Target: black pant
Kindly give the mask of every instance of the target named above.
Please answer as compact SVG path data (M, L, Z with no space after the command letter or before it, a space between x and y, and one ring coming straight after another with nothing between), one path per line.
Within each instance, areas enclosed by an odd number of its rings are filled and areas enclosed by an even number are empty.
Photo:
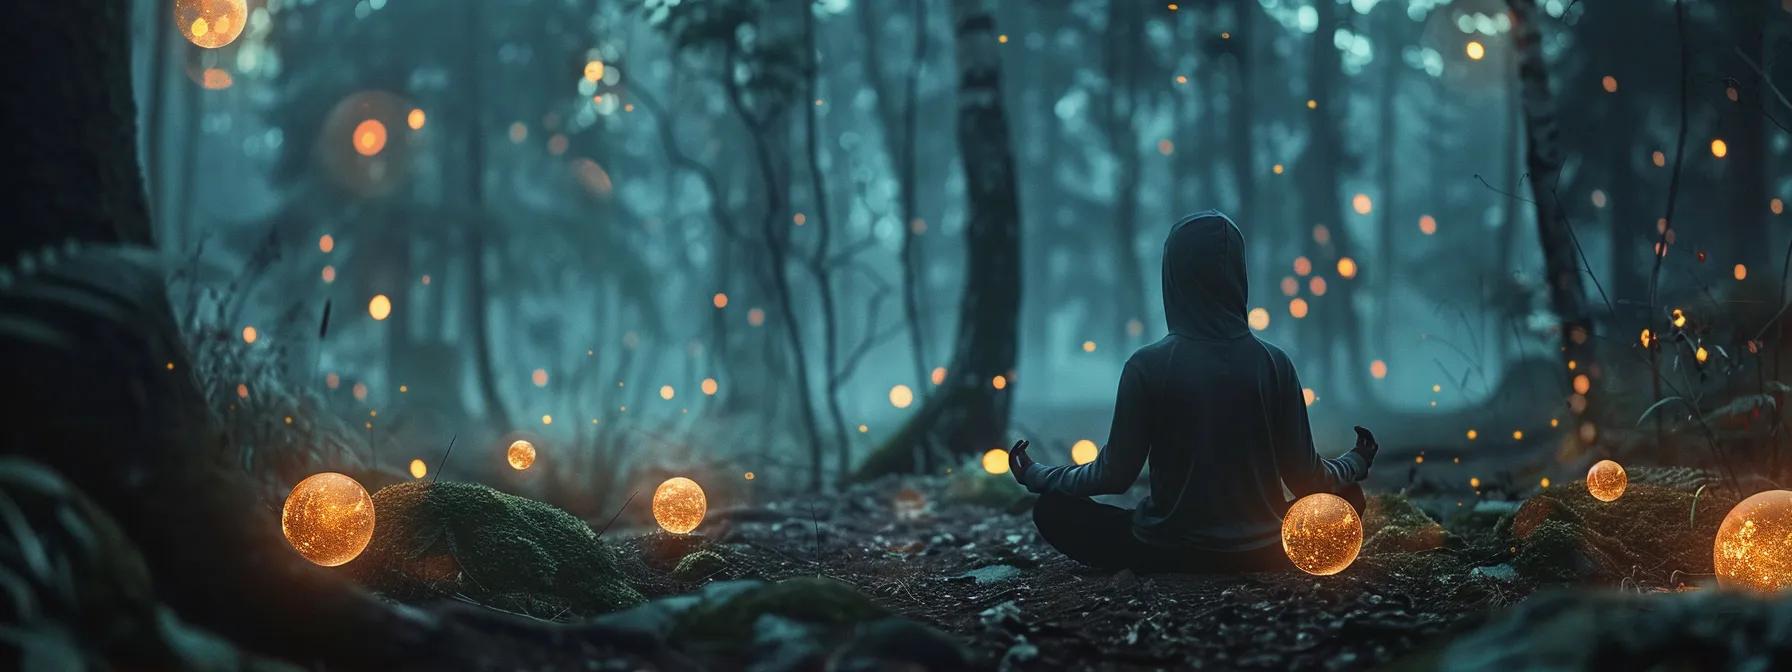
M1290 570L1292 566L1279 542L1251 551L1229 552L1156 546L1139 541L1132 533L1133 510L1098 503L1090 498L1045 494L1036 502L1033 513L1035 524L1044 540L1063 554L1086 565L1108 570L1129 569L1141 572L1233 573ZM1361 486L1351 484L1338 494L1361 513L1366 503Z

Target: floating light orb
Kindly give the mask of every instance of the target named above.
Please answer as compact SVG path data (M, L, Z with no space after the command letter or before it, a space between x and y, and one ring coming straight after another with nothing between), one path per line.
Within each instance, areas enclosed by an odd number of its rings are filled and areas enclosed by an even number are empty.
M1733 268L1733 276L1735 280L1740 281L1745 280L1748 274L1748 270L1745 264L1738 263Z
M1436 234L1437 228L1437 220L1431 215L1422 215L1419 220L1419 227L1422 234L1427 236Z
M325 472L307 477L295 486L284 504L282 516L282 531L293 548L303 557L321 566L338 566L351 561L363 551L371 540L375 524L375 513L372 499L363 486L351 477L339 473Z
M981 462L982 468L988 473L994 475L1006 474L1010 471L1009 454L1007 450L1000 448L993 448L982 455Z
M1467 430L1466 434L1466 438L1471 441L1478 439L1478 431L1472 428Z
M549 381L549 376L545 369L539 368L533 371L531 375L531 382L538 387L545 387Z
M1382 360L1377 359L1372 361L1370 367L1370 372L1373 378L1378 379L1382 379L1387 376L1388 368L1386 363Z
M1264 308L1258 307L1250 310L1247 316L1247 321L1249 325L1253 330L1260 331L1266 330L1270 324L1271 314Z
M1082 343L1081 347L1084 352L1094 352L1097 348L1097 344L1092 340L1087 340Z
M369 157L377 155L386 146L387 134L384 124L374 119L365 119L355 126L352 138L354 150L360 155Z
M1575 376L1572 382L1572 386L1575 393L1580 395L1584 395L1588 393L1590 389L1590 378L1585 374L1580 374Z
M1358 214L1363 215L1367 215L1371 213L1373 209L1372 199L1367 194L1361 193L1356 193L1352 199L1352 206L1354 211Z
M929 380L934 385L942 385L946 377L947 372L944 367L935 367L930 373Z
M666 480L656 488L652 501L652 512L658 525L668 533L683 534L691 532L703 521L707 507L706 497L701 487L693 480L683 477L675 477Z
M1074 443L1071 449L1071 458L1074 463L1079 465L1091 463L1097 458L1099 451L1099 446L1091 440L1087 439L1080 439Z
M715 308L720 309L724 308L728 305L729 299L728 295L726 293L718 292L712 296L712 304Z
M1627 487L1628 480L1626 470L1618 463L1609 459L1597 462L1590 468L1586 478L1587 489L1594 498L1604 502L1615 501L1623 495Z
M1293 269L1297 275L1305 277L1310 274L1312 270L1312 265L1310 260L1304 256L1300 256L1295 259L1293 263Z
M997 375L992 378L992 387L997 390L1005 389L1007 385L1007 377L1002 375Z
M422 460L418 458L414 458L409 465L409 473L416 479L422 479L427 475L428 471L427 464Z
M327 254L333 251L334 247L334 237L330 234L323 234L319 239L318 246L321 252Z
M1731 509L1722 522L1715 538L1713 552L1714 568L1720 585L1727 588L1764 592L1776 592L1792 586L1792 490L1769 490L1748 497Z
M1322 296L1327 292L1328 284L1324 277L1315 275L1309 279L1309 291L1315 296Z
M241 334L243 341L247 344L254 344L258 339L258 331L253 325L243 327Z
M1616 78L1610 75L1607 75L1602 78L1601 84L1603 89L1608 93L1615 93L1618 89L1618 82Z
M420 108L413 108L407 115L407 126L413 130L420 130L425 126L427 119L426 113Z
M1301 319L1307 316L1309 309L1308 303L1305 299L1296 297L1289 302L1289 309L1290 315L1296 319Z
M747 316L749 325L753 327L759 327L763 325L765 321L765 314L762 308L750 308Z
M391 299L383 294L376 294L370 301L368 307L369 314L375 321L382 321L386 319L390 316L392 309Z
M1712 139L1710 146L1710 150L1713 156L1720 159L1727 156L1727 143L1721 139Z
M1303 388L1302 393L1304 404L1307 406L1312 406L1316 401L1317 397L1315 391L1311 388Z
M247 22L247 0L176 0L174 7L174 22L184 38L196 46L209 49L221 48L234 42L240 35Z
M1350 257L1341 257L1337 263L1337 271L1340 277L1347 279L1354 278L1358 270L1358 264Z
M1303 497L1295 502L1284 517L1282 528L1282 542L1286 554L1298 569L1313 575L1332 575L1343 571L1358 557L1363 539L1362 521L1350 504L1339 496L1327 493L1316 493Z
M1485 57L1486 51L1485 47L1480 41L1470 40L1465 46L1465 52L1468 58L1472 60L1481 60Z
M700 385L702 393L707 396L714 396L717 392L719 388L718 383L714 378L705 378Z
M584 67L583 74L585 79L593 83L599 82L604 78L605 70L605 64L600 60L589 60Z
M230 88L233 84L233 78L229 71L215 67L207 67L200 74L200 85L207 90L221 90Z
M888 395L889 401L893 407L900 409L909 407L913 401L913 392L907 385L897 384L891 388Z
M664 400L672 400L675 396L675 390L673 386L669 385L662 385L659 389L659 396Z
M524 440L515 440L507 449L506 458L510 467L518 471L527 470L532 466L536 458L536 449L531 442Z

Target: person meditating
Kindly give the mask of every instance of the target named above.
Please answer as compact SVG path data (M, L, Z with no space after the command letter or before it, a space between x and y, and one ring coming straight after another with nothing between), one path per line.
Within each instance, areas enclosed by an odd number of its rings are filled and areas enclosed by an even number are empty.
M1027 456L1028 441L1019 441L1010 452L1011 474L1038 495L1033 517L1042 539L1070 558L1097 568L1197 572L1259 571L1292 568L1280 544L1281 518L1292 503L1283 489L1296 497L1322 492L1339 494L1361 513L1365 498L1358 482L1366 478L1378 448L1371 432L1358 426L1356 447L1339 458L1322 458L1315 450L1301 385L1289 357L1282 350L1253 336L1246 319L1247 280L1241 231L1226 215L1210 210L1183 218L1172 228L1164 245L1162 283L1169 335L1136 351L1127 361L1120 377L1109 441L1093 462L1079 466L1045 466ZM1134 511L1097 502L1089 496L1126 492L1148 462L1150 491Z

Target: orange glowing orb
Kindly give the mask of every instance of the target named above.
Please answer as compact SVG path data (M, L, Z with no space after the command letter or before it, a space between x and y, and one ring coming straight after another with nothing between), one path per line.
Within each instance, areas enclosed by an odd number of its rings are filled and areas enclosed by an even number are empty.
M1792 490L1769 490L1748 497L1731 509L1722 522L1715 538L1713 554L1715 572L1722 587L1762 592L1776 592L1792 585Z
M1269 327L1271 318L1269 311L1262 307L1258 307L1250 310L1247 316L1247 321L1252 330L1261 331L1265 330Z
M387 136L385 125L376 119L364 119L354 129L352 138L355 151L360 155L369 157L377 155L386 146Z
M229 45L239 37L247 21L247 0L177 0L174 4L174 19L176 26L186 40L202 48L215 49Z
M427 119L426 113L420 108L413 108L407 115L407 126L413 130L420 130L425 126Z
M526 440L516 440L508 447L506 456L508 464L514 469L520 471L528 469L532 466L536 458L536 450L532 443Z
M1282 528L1282 539L1285 552L1296 567L1310 574L1329 575L1343 571L1358 557L1363 539L1363 530L1361 518L1346 500L1336 495L1327 493L1315 493L1301 498L1293 504L1284 518Z
M673 477L665 481L656 488L652 501L652 510L655 520L662 529L673 534L691 533L702 521L708 508L705 493L695 481L685 477Z
M409 465L409 473L416 479L421 479L425 477L428 471L427 465L422 459L413 459Z
M910 406L914 400L912 390L907 385L897 384L890 389L888 396L890 404L894 407L900 409L906 408Z
M1099 446L1091 440L1087 439L1081 439L1074 443L1071 449L1071 458L1074 463L1079 465L1086 464L1094 461L1098 455L1099 451Z
M1610 502L1619 499L1625 492L1628 482L1627 473L1621 465L1611 460L1601 460L1593 465L1588 471L1586 482L1588 491L1594 498L1604 502Z
M981 459L981 466L989 474L997 475L1009 473L1010 469L1008 451L1001 448L995 448L984 453Z
M351 477L339 473L325 472L307 477L296 485L284 504L282 518L282 529L286 538L295 550L306 559L323 566L339 566L354 560L370 543L375 525L375 513L372 499L364 487Z
M375 321L382 321L386 319L390 316L392 309L392 304L390 298L383 294L378 294L370 299L368 310L370 315Z

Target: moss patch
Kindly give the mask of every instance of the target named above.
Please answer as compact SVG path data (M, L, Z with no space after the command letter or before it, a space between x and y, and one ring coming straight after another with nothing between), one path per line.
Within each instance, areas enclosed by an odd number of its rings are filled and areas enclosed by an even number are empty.
M1363 552L1369 554L1423 552L1443 547L1449 538L1444 527L1410 502L1406 497L1396 494L1376 494L1367 500L1363 518L1365 537Z
M1733 495L1712 485L1698 492L1709 481L1678 469L1656 474L1653 469L1633 469L1630 483L1622 497L1612 502L1599 502L1588 493L1582 480L1532 497L1499 526L1517 552L1513 565L1533 580L1556 581L1580 577L1615 582L1638 572L1667 576L1673 572L1708 573L1712 571L1711 541L1724 515L1736 501Z
M372 542L362 556L344 567L369 586L401 600L464 593L493 605L535 613L602 613L638 604L644 598L617 573L615 555L582 520L550 505L470 483L413 481L384 487L372 496L378 518Z

